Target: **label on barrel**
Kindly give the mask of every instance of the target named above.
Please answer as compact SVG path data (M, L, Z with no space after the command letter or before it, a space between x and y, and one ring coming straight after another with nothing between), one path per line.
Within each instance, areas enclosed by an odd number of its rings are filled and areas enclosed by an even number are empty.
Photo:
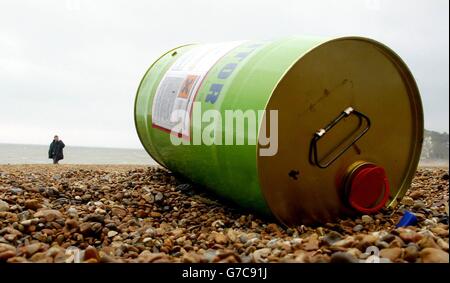
M238 42L228 42L224 43L208 44L196 46L179 57L172 65L165 74L160 83L155 94L152 107L152 126L188 139L190 134L190 117L193 103L200 87L209 70L224 56L232 50L244 42L240 41ZM174 126L182 124L182 129L178 132L173 130Z

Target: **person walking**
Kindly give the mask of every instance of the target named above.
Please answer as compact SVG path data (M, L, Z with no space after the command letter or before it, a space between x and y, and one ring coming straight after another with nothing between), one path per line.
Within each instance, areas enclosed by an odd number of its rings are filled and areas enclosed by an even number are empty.
M59 160L62 160L64 157L63 153L63 149L65 146L65 145L62 140L59 140L59 136L55 135L53 140L51 144L50 143L49 154L49 159L53 159L53 164L58 164Z

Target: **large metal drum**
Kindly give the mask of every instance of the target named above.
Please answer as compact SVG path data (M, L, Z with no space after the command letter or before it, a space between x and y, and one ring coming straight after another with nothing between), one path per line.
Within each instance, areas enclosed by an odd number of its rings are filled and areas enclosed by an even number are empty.
M244 207L262 214L272 215L287 225L331 221L341 215L367 214L374 213L387 206L394 207L409 187L419 160L423 136L423 113L418 89L412 75L403 61L389 48L374 40L358 37L348 37L333 39L296 37L272 41L251 41L187 45L169 51L152 64L139 85L135 103L135 119L138 135L147 152L161 165Z

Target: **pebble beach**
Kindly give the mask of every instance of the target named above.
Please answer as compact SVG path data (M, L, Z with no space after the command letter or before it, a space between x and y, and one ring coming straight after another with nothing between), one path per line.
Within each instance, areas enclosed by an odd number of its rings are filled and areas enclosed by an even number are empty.
M386 208L377 214L344 219L318 226L300 226L288 228L215 199L212 195L204 193L194 186L178 179L166 170L157 166L106 165L0 165L0 262L19 263L23 262L54 263L84 262L89 263L137 262L141 263L172 262L192 263L197 262L257 263L276 262L311 263L344 262L354 263L363 262L422 263L449 263L448 191L449 179L448 168L419 168L408 193L394 210ZM405 210L414 213L418 220L418 225L396 228Z

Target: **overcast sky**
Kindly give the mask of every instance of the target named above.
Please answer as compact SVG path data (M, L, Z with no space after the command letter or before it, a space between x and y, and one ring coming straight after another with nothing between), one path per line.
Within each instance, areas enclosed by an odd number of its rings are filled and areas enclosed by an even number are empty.
M0 0L0 142L42 144L48 144L55 133L59 133L66 144L73 145L140 148L133 121L133 105L135 93L141 78L154 59L169 49L186 43L227 41L246 39L270 39L293 35L337 36L356 35L371 37L388 45L404 59L412 71L418 83L424 104L426 128L441 131L449 131L449 0L400 1L386 0L323 1L275 0L233 0L219 1L209 0L147 1L125 0L55 0L49 1Z

